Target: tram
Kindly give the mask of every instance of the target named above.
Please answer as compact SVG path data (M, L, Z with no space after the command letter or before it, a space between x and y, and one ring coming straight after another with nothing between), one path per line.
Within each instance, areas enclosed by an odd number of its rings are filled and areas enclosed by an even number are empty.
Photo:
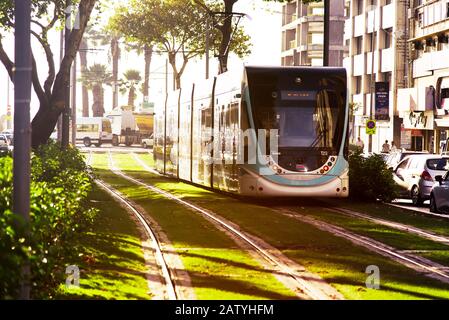
M236 72L228 72L208 80L200 81L168 94L165 100L155 106L154 139L153 151L156 170L165 175L221 191L253 197L348 197L348 109L346 72L344 68L319 67L268 67L246 66Z

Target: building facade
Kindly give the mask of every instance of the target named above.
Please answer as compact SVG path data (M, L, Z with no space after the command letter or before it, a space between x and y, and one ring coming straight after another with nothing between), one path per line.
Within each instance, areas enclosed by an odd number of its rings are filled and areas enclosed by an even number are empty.
M350 137L352 143L359 137L364 141L365 151L380 152L385 140L392 141L398 146L400 142L401 119L397 110L396 97L399 89L407 87L408 72L407 57L409 53L407 49L408 32L407 27L407 12L408 6L406 0L354 0L346 2L349 8L349 16L346 20L344 38L345 42L349 47L349 52L343 63L348 71L348 83L352 113L350 120L351 124ZM366 123L368 119L376 119L376 133L370 138L366 133ZM372 94L381 91L376 86L384 91L382 96Z
M430 152L440 153L442 145L449 136L449 0L424 0L418 1L409 1L408 17L409 21L408 26L410 30L408 42L408 46L410 53L408 64L411 77L407 88L399 91L397 100L399 114L403 121L401 133L401 140L404 147L414 150L426 150Z
M283 66L303 65L314 66L323 66L323 23L324 9L323 2L306 4L303 4L301 0L296 0L285 4L282 9L282 39L281 62ZM331 0L330 45L329 59L332 66L342 66L343 57L347 49L343 43L343 37L345 18L347 11L345 8L345 0Z

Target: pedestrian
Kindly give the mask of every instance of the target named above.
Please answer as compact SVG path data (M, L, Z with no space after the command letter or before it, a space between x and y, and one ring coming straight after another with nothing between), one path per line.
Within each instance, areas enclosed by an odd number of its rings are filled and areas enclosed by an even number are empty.
M392 141L391 146L390 152L393 153L398 151L398 148L396 146L394 141Z
M388 142L388 140L386 140L384 144L382 146L382 153L389 153L390 151L390 146Z
M356 143L357 147L361 148L362 152L364 149L364 144L360 137L359 138L358 136L357 141Z

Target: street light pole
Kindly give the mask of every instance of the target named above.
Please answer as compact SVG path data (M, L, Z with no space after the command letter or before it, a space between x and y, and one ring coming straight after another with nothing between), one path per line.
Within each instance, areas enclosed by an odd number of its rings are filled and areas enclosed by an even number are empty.
M374 71L375 55L375 46L376 24L376 12L377 8L375 7L374 6L373 13L373 27L371 43L371 49L372 53L371 62L371 94L370 99L371 97L370 108L370 119L374 119L375 117L375 111L374 107L375 99L375 75ZM368 150L368 152L372 152L373 146L373 139L372 135L369 135Z
M210 41L209 26L210 28L209 21L209 15L206 19L206 33L205 38L206 36L205 43L205 50L206 68L206 79L209 79L209 59L210 61L209 55L210 45Z
M64 148L68 147L69 143L70 135L70 79L69 83L65 89L65 104L62 116L62 137L61 146ZM69 41L71 30L69 29L70 25L69 20L70 22L71 16L71 8L72 0L66 0L66 12L65 35L65 48L64 53L67 54L68 48L70 43Z
M323 66L329 66L330 64L329 54L330 48L330 0L324 0L324 20L323 49Z
M31 86L31 79L32 65L30 36L31 32L30 26L31 20L31 4L30 0L15 0L15 64L14 81L15 85L14 96L14 103L15 107L14 118L14 149L13 172L13 212L21 217L24 222L28 224L30 217L30 159L31 137L30 112ZM20 290L20 299L30 299L30 266L26 262L22 269L22 284Z
M77 65L77 57L75 56L72 69L72 85L71 106L71 122L72 126L71 135L71 142L73 146L76 146L76 132L77 128L76 119L77 115L76 102L76 96L77 90L76 86L77 82L77 75L76 71Z

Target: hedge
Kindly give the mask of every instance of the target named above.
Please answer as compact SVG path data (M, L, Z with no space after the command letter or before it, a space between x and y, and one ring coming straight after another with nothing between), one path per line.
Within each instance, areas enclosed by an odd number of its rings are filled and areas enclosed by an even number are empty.
M7 299L16 298L21 280L21 267L28 261L31 271L31 293L33 298L51 298L52 292L60 283L64 283L66 263L72 256L77 254L77 249L71 245L71 240L81 231L87 228L93 221L97 211L89 207L88 196L92 188L92 178L82 156L77 149L73 148L63 150L53 142L39 148L32 154L31 193L31 200L30 221L28 225L12 212L12 167L13 161L10 156L0 157L0 299Z

